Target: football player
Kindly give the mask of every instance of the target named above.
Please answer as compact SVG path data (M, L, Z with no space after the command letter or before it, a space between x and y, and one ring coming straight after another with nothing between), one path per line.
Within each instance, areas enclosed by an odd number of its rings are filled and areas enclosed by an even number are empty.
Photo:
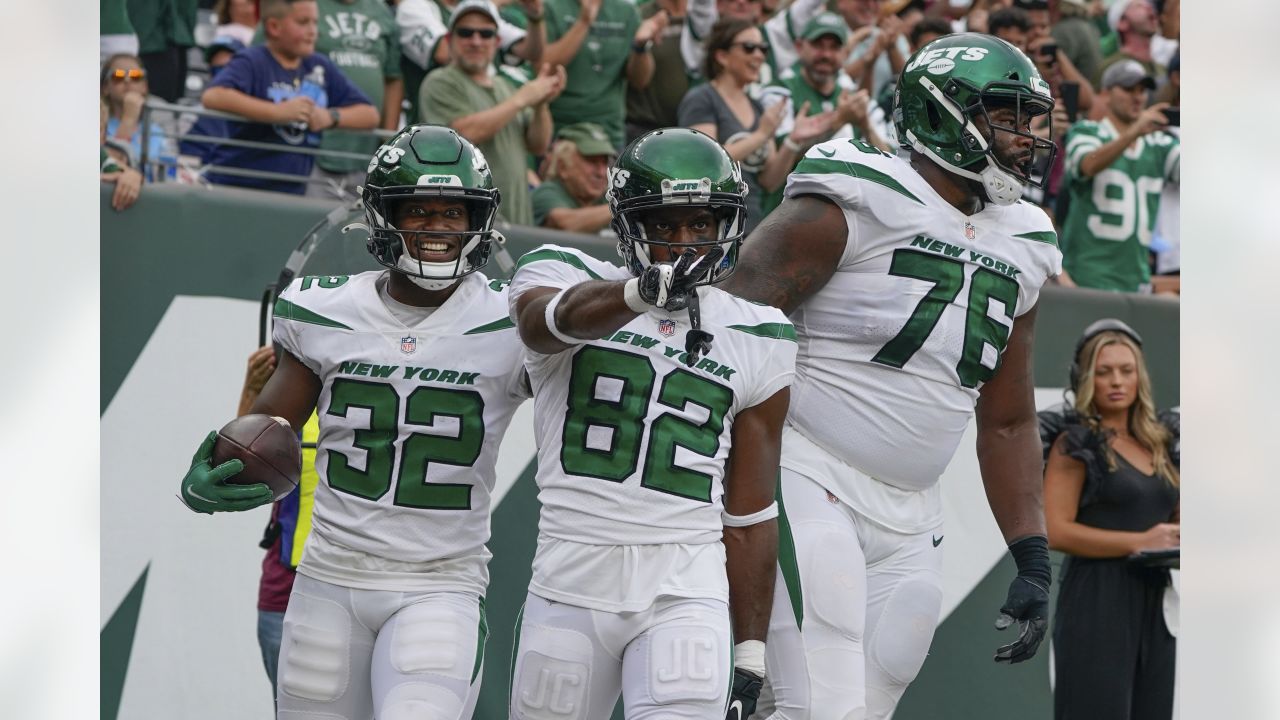
M596 260L574 249L547 245L521 257L510 286L511 313L525 345L538 435L539 538L515 656L509 716L516 719L551 718L590 720L607 717L621 693L627 718L747 718L760 690L777 548L775 489L780 439L796 352L792 326L780 311L733 297L714 286L733 272L743 231L745 186L738 166L714 140L688 128L652 130L629 145L611 167L609 195L623 268Z
M490 501L499 443L516 408L528 395L516 330L507 315L506 285L480 273L496 242L492 224L500 199L481 151L448 128L418 125L403 129L371 158L363 197L371 254L388 269L345 276L305 276L292 282L275 303L274 342L283 349L277 367L250 411L281 416L298 429L316 408L319 422L314 520L285 616L279 663L277 698L280 718L420 718L422 708L432 708L431 718L470 719L480 683L484 647ZM182 497L195 512L242 510L272 499L265 486L225 484L242 467L238 459L210 468L211 432L182 483Z
M1020 623L1020 636L994 653L996 662L1020 662L1033 656L1045 632L1050 569L1041 499L1041 463L1031 375L1031 351L1036 299L1045 280L1060 273L1061 259L1051 222L1042 210L1019 200L1024 186L1043 182L1030 168L1049 167L1054 145L1031 134L1029 122L1053 108L1049 87L1023 52L992 36L959 33L934 40L912 56L898 82L893 109L899 138L911 158L897 158L857 140L834 140L813 147L789 178L783 204L755 231L726 290L785 310L794 322L801 349L781 460L781 495L796 562L780 566L779 597L791 596L796 606L774 600L768 662L779 718L887 718L922 665L940 613L942 512L938 481L976 411L977 453L989 503L1018 568L996 627Z

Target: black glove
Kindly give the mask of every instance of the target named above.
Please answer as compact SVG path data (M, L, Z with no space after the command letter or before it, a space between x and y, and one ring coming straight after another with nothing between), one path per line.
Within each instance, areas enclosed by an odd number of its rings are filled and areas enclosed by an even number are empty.
M763 684L763 678L740 668L735 668L729 707L726 716L726 720L746 720L754 714Z
M1010 585L1007 598L995 623L997 630L1004 630L1017 621L1021 630L1019 637L1012 643L998 648L994 658L996 662L1018 663L1033 658L1046 633L1051 572L1046 537L1037 535L1024 538L1008 546L1018 568L1018 574Z
M687 305L688 292L717 265L723 255L723 251L717 246L710 249L700 258L692 248L687 250L673 263L656 263L651 265L641 273L637 289L642 300L647 303L671 311L683 310Z

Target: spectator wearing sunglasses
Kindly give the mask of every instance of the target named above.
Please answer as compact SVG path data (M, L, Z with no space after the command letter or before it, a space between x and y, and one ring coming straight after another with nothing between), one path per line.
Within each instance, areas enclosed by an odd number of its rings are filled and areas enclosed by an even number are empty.
M248 123L231 122L230 133L235 139L274 144L283 147L319 147L320 133L331 128L370 129L378 125L379 113L365 95L326 57L315 52L318 12L315 0L261 0L260 9L267 45L252 47L235 55L201 96L206 108L239 114L253 121ZM209 164L291 175L306 179L313 169L313 155L222 145L213 150ZM211 172L207 177L211 182L304 195L306 183Z
M143 109L149 93L148 75L137 56L118 54L109 58L102 68L100 83L101 98L106 102L108 109L107 137L127 144L129 151L129 165L140 169ZM151 122L148 131L148 161L173 163L174 153L170 139L166 136L160 125ZM149 179L155 179L150 168L142 168Z
M533 225L533 218L527 175L526 153L541 155L546 152L552 137L553 128L549 105L563 90L566 76L563 67L544 64L536 79L528 81L505 67L495 71L494 61L498 51L498 9L488 0L463 0L453 11L448 39L450 64L428 75L420 90L419 103L423 122L450 126L480 149L488 160L495 184L502 194L500 215L513 224Z
M798 110L790 136L780 149L775 147L775 135L786 110L784 102L777 102L766 109L746 92L748 85L758 82L768 51L762 32L754 23L745 19L726 19L716 22L707 38L703 72L708 82L689 90L678 109L678 124L704 133L721 143L732 158L741 164L744 178L748 185L746 231L750 232L763 218L762 201L765 193L781 187L788 173L802 154L805 144L828 133L831 128L831 112L809 117L807 103Z

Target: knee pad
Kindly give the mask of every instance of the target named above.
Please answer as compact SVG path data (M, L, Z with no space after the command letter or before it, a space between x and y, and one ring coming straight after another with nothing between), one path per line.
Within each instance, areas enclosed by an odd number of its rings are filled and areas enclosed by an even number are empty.
M333 702L345 693L349 683L350 667L351 618L348 609L333 601L296 593L291 598L289 611L286 616L280 660L278 683L281 691L300 699L318 702Z
M389 653L391 665L397 672L408 675L425 674L438 675L465 682L470 680L478 648L479 616L463 618L458 609L451 605L436 601L426 601L411 605L396 613Z
M465 701L447 688L422 682L408 682L394 687L384 698L379 716L380 720L470 720L461 717Z
M728 672L730 655L727 640L711 626L703 625L667 626L658 628L648 636L646 664L647 687L650 695L657 704L666 704L687 701L722 701L729 684Z
M915 679L924 662L938 622L942 598L941 588L937 584L909 578L896 586L886 601L868 645L869 688L882 688L894 697L894 703L907 685ZM900 687L884 687L892 683Z
M593 649L593 643L584 633L569 629L530 625L526 617L522 630L516 668L512 683L511 716L519 720L585 720L587 713L588 690L590 686Z
M865 607L866 601L865 570L862 565L863 552L853 529L822 525L808 528L801 532L813 533L812 540L806 544L801 575L802 589L806 611L805 623L811 620L822 623L854 642L861 642L865 625Z

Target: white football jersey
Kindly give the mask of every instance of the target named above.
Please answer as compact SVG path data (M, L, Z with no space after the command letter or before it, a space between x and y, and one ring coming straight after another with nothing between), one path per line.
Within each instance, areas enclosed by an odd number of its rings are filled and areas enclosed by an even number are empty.
M279 298L274 309L274 340L316 374L322 384L317 407L319 423L316 469L321 481L316 489L312 531L299 571L320 579L358 587L411 589L419 570L439 567L458 582L470 589L485 589L490 502L499 443L515 410L525 398L520 340L508 315L505 284L476 273L464 277L448 301L415 326L407 326L392 314L378 292L388 270L345 276L311 276L295 279ZM479 558L458 573L458 558Z
M790 177L785 196L824 195L843 209L849 231L840 264L826 285L792 314L799 343L796 380L792 391L789 422L823 449L867 475L904 491L931 489L949 462L973 413L981 385L995 374L1015 320L1032 308L1046 279L1061 272L1061 258L1051 221L1042 209L1021 201L1005 207L989 203L977 214L965 215L941 198L908 163L857 141L839 140L813 146Z
M722 484L734 418L740 412L764 401L792 382L796 350L792 326L778 309L744 301L711 286L699 288L703 328L714 335L711 351L691 368L683 363L685 335L689 328L687 312L649 311L608 336L556 354L526 353L526 364L533 389L538 452L537 479L541 504L540 533L551 538L598 545L702 544L721 540ZM516 297L535 287L566 288L592 279L621 280L632 277L629 272L573 249L548 245L524 255L519 262L509 289L514 318Z

